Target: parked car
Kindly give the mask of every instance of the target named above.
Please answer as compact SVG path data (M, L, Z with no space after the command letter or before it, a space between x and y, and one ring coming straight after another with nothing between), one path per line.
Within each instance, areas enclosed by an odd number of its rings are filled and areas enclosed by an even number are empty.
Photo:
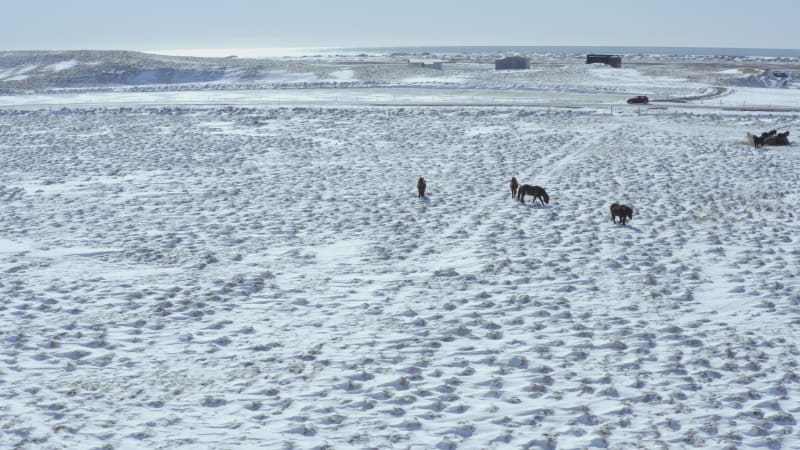
M646 96L637 96L635 97L629 98L627 101L628 104L648 104L650 99Z

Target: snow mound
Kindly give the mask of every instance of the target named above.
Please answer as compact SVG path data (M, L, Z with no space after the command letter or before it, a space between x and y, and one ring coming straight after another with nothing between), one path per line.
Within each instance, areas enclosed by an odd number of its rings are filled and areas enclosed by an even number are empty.
M222 69L143 68L132 68L128 70L116 71L109 71L98 73L90 73L70 78L56 80L55 84L59 86L79 86L103 84L133 85L162 84L175 84L197 82L208 82L220 80L225 76L226 71Z
M739 77L728 79L725 84L742 87L784 88L798 88L797 75L791 71L773 70L765 70L758 74L753 74L743 77Z

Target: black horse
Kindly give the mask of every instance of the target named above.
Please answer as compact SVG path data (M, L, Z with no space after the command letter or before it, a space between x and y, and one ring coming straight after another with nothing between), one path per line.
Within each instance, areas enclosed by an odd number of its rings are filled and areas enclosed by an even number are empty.
M524 199L525 195L531 195L533 198L532 204L534 204L537 199L539 200L542 206L549 203L549 197L545 190L542 187L525 184L519 187L517 193L517 199L524 203Z
M631 207L614 203L610 207L612 218L612 222L616 223L616 217L620 217L620 224L625 225L627 220L632 220L633 211Z
M426 185L426 183L423 177L420 177L417 184L418 192L418 197L422 199L425 195Z

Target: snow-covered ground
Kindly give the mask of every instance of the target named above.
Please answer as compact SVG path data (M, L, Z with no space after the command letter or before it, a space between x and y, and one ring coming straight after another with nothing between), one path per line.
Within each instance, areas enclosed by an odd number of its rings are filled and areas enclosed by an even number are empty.
M750 76L736 62L613 69L574 64L541 77L539 69L500 74L473 61L456 71L426 72L384 62L348 64L305 61L324 85L244 89L184 88L167 85L143 93L115 85L109 91L43 92L0 96L0 399L0 448L566 448L800 448L800 353L796 341L800 327L800 155L796 145L755 149L744 144L745 132L800 130L798 89L719 84L720 77ZM512 201L507 183L511 177L546 188L551 202L543 207ZM643 108L623 103L629 93L669 97L701 95L723 86L725 95L681 103L663 101ZM3 68L10 77L77 70L74 54L43 60L41 69ZM629 225L613 225L608 208L613 201L632 205L635 213ZM414 184L421 175L427 179L428 197L418 200ZM294 73L298 62L272 62L276 73Z

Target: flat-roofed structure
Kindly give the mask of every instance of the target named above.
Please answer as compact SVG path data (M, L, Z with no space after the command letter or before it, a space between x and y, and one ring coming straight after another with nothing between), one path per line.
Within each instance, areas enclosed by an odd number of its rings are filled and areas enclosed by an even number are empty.
M602 63L610 66L616 68L620 68L622 63L621 55L595 54L588 54L586 57L586 64L598 63Z
M495 61L495 69L498 70L530 69L530 59L520 56L510 56Z

